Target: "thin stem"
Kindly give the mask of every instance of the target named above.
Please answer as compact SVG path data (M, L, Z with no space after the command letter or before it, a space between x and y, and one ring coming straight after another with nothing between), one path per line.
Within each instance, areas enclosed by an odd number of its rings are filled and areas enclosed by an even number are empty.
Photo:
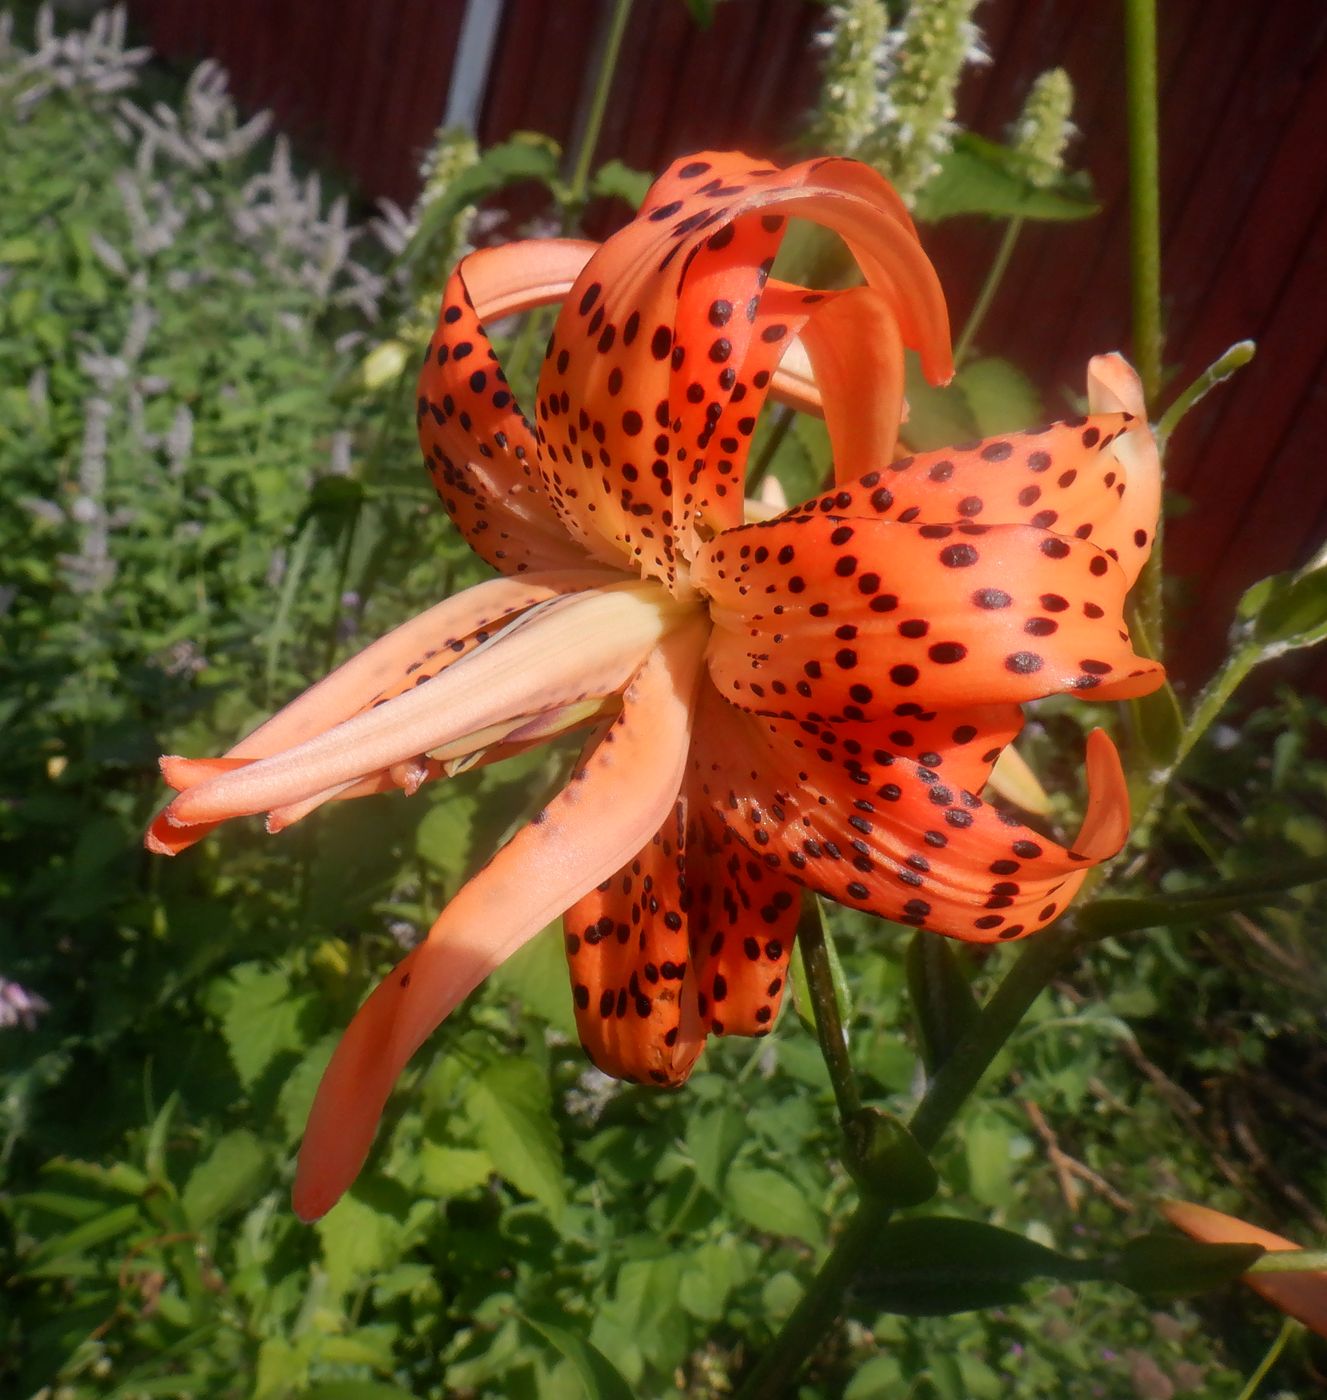
M868 1198L860 1202L809 1287L765 1353L737 1391L734 1400L772 1400L789 1392L805 1362L825 1340L842 1308L843 1297L859 1269L869 1255L877 1233L890 1217L890 1209Z
M1162 351L1160 216L1156 31L1156 0L1125 0L1126 99L1129 153L1130 251L1134 361L1142 383L1146 403L1155 404L1161 389ZM1148 623L1148 631L1159 647L1163 641L1162 558L1164 519L1157 522L1151 553L1138 583L1136 612Z
M1281 1328L1265 1356L1236 1400L1251 1400L1278 1359L1297 1327L1296 1321L1287 1317L1283 1322Z
M1313 1249L1279 1250L1266 1253L1247 1270L1251 1274L1275 1274L1327 1271L1327 1248Z
M1030 941L933 1079L908 1124L913 1135L927 1153L932 1150L1034 1001L1087 939L1068 918Z
M1161 418L1155 432L1159 447L1163 452L1170 437L1188 412L1214 388L1251 361L1257 351L1255 341L1245 339L1232 345L1184 390L1178 396Z
M1258 663L1260 653L1253 647L1237 647L1200 693L1181 731L1174 756L1168 765L1149 774L1141 790L1133 796L1134 818L1131 845L1143 845L1157 817L1160 799L1180 766L1222 711L1233 693Z
M571 175L562 200L561 222L564 235L570 234L578 223L586 201L594 155L598 145L619 56L633 0L614 0L614 5L598 62L591 99L584 126L580 133ZM526 366L535 350L546 343L556 316L556 309L537 309L527 314L509 355L507 372L519 400L528 397L525 381Z
M775 418L763 442L760 453L754 465L747 469L745 484L746 495L751 495L767 473L793 422L795 411L786 405L780 405L775 412Z
M991 306L1007 269L1023 226L1023 219L1015 217L1006 223L996 254L954 349L954 365L961 368L968 355L972 342Z
M839 1000L824 934L823 911L817 897L809 894L805 897L796 935L796 947L802 960L820 1048L830 1077L841 1119L846 1121L863 1106L848 1052L846 1037L841 1020Z
M618 59L633 0L615 0L614 6L598 67L591 102L570 181L568 204L577 214L588 190L590 170L601 131Z
M1134 358L1148 402L1155 401L1160 389L1163 336L1161 314L1156 8L1155 0L1125 0L1126 93L1129 151L1130 235Z

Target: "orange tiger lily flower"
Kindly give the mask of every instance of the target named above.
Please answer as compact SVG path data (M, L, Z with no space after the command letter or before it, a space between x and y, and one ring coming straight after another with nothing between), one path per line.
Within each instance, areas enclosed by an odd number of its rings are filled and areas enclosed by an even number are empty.
M1302 1248L1291 1240L1205 1206L1181 1201L1162 1202L1161 1209L1167 1220L1193 1238L1205 1243L1259 1245L1269 1252L1296 1251ZM1241 1280L1269 1302L1322 1336L1327 1337L1327 1271L1326 1272L1247 1273Z
M944 297L901 200L868 166L835 158L778 169L737 153L706 153L676 162L653 187L636 219L604 243L533 241L469 255L452 274L421 377L417 413L426 463L446 508L471 545L504 576L449 599L367 648L218 760L163 759L176 798L151 827L149 846L173 854L228 817L265 812L275 830L329 800L418 784L590 722L596 727L568 785L461 890L427 935L365 1002L331 1061L312 1110L295 1185L296 1210L308 1219L327 1211L360 1170L394 1078L431 1031L495 966L562 914L577 1020L586 1051L607 1073L672 1086L686 1079L709 1034L764 1034L778 1015L802 888L916 926L979 942L1024 937L1061 913L1090 867L1120 849L1129 821L1119 758L1103 733L1088 741L1088 815L1072 849L1063 849L978 799L996 757L1021 728L1020 702L1063 691L1116 700L1153 690L1163 671L1131 651L1121 607L1151 545L1159 503L1159 473L1136 376L1118 356L1092 361L1089 417L946 451L896 458L906 346L935 383L952 374ZM759 412L770 394L825 418L837 465L831 490L775 517L743 498L745 459ZM852 290L814 291L769 276L789 215L814 219L845 239L866 280ZM528 420L514 402L483 323L546 303L562 303Z

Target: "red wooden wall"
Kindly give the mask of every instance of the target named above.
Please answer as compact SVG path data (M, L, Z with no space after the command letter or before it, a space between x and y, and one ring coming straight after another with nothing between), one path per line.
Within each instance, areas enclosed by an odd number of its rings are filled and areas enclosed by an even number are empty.
M1199 678L1221 657L1232 604L1253 578L1301 563L1327 534L1327 389L1327 4L1320 0L1160 0L1167 363L1183 385L1235 339L1258 339L1256 362L1197 409L1172 445L1171 485L1193 503L1170 529L1170 566L1187 580L1171 656L1181 675ZM244 104L270 106L305 148L350 170L367 194L410 198L418 157L443 113L466 0L131 0L130 9L149 40L168 57L220 59ZM994 61L965 80L960 116L973 129L998 138L1013 119L1036 73L1059 63L1069 70L1077 90L1075 161L1091 172L1104 211L1085 223L1026 230L981 338L983 350L1012 356L1042 384L1081 388L1084 361L1094 351L1128 346L1126 178L1120 4L1098 0L984 0L977 13ZM700 145L736 145L773 152L793 141L816 97L818 54L811 42L825 11L810 0L724 0L710 30L697 29L680 0L636 0L597 155L651 170ZM584 120L593 56L607 18L607 0L506 0L479 123L480 140L495 141L518 129L538 129L569 143ZM952 222L926 236L960 325L993 253L1000 230L976 219ZM1327 693L1327 662L1302 657L1295 672Z

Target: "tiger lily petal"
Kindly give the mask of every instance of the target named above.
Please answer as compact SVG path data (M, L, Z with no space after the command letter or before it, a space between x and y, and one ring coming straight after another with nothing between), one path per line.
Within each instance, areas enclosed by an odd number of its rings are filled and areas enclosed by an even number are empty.
M778 1013L803 888L935 932L981 941L1024 937L1061 913L1089 867L1119 850L1129 823L1123 775L1108 737L1089 738L1087 818L1066 850L978 797L998 756L1021 729L1021 702L1060 691L1114 700L1160 685L1161 667L1131 652L1121 610L1156 528L1158 472L1136 376L1118 356L1091 362L1088 417L943 452L896 458L907 348L937 384L952 373L944 298L901 200L875 171L835 158L778 169L740 154L708 152L677 161L652 188L636 218L602 245L549 239L470 254L451 275L420 378L417 419L426 465L446 509L474 549L505 576L446 601L364 650L219 759L162 761L177 796L151 826L148 846L172 854L231 816L265 812L276 831L326 802L419 785L589 723L597 726L566 788L456 895L429 933L362 1006L321 1082L300 1156L294 1204L306 1219L328 1210L360 1169L394 1078L434 1027L501 961L561 912L579 1034L595 1064L618 1077L669 1086L685 1081L709 1034L766 1034ZM772 396L824 417L836 463L834 487L798 506L744 499L745 460L761 407ZM790 215L837 231L856 257L865 285L826 292L776 280L770 271ZM484 321L560 301L530 418L515 403Z
M1259 1245L1269 1252L1293 1251L1302 1248L1290 1240L1237 1218L1198 1204L1180 1201L1162 1202L1161 1209L1168 1221L1195 1239L1206 1243ZM1269 1302L1322 1336L1327 1337L1327 1271L1297 1273L1248 1273L1241 1280Z

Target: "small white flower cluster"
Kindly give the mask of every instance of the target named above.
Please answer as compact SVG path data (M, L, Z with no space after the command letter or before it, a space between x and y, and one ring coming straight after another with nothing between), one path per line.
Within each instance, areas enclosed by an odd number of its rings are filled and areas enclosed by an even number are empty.
M49 1004L39 995L0 975L0 1029L20 1027L26 1030L35 1030L38 1018L50 1010Z
M142 138L137 154L140 173L151 173L158 150L179 166L202 173L210 165L228 165L242 160L266 135L272 124L271 112L263 111L241 124L229 92L226 71L213 60L203 60L189 78L179 110L158 101L147 111L128 98L119 102L117 110L129 127Z
M1071 119L1074 93L1070 77L1062 67L1043 72L1034 82L1019 117L1010 131L1011 144L1024 163L1028 180L1039 189L1054 185L1063 172L1066 147L1077 131Z
M339 195L324 212L320 177L315 172L302 179L295 174L288 140L278 135L268 169L246 181L231 219L239 236L259 251L264 267L272 276L309 291L321 306L353 306L368 320L376 320L386 281L351 257L352 247L363 231L349 226L347 199ZM300 325L291 325L292 333L300 333Z
M12 14L0 15L0 121L30 118L40 103L62 92L82 102L105 99L105 137L125 153L113 183L126 223L87 231L88 249L118 287L129 320L118 345L101 331L84 336L78 365L89 384L83 400L83 430L72 502L26 497L19 503L37 522L70 530L73 548L58 557L67 585L81 595L102 595L115 579L114 534L132 518L114 505L117 462L131 463L137 480L155 459L163 481L185 491L194 454L194 413L186 402L150 416L149 402L173 389L170 381L144 365L169 303L200 288L221 296L227 284L291 290L274 305L273 317L291 336L306 336L312 319L329 308L352 307L365 322L377 320L386 280L352 256L365 230L352 226L345 197L325 203L318 175L298 176L288 142L277 137L266 168L241 180L273 122L267 111L242 121L220 65L206 60L194 70L177 105L141 102L134 87L150 49L127 47L125 7L100 10L85 29L57 35L54 6L46 3L37 13L33 53L16 46ZM212 239L231 230L236 249L217 258L195 245L201 215ZM46 410L50 377L40 370L26 386L35 412ZM331 439L332 472L349 470L349 435L340 432ZM347 346L364 335L354 328L342 337ZM149 418L170 426L152 431Z
M54 10L50 4L43 4L38 11L35 26L35 51L20 57L12 41L12 14L0 17L0 59L17 58L6 80L18 87L12 99L14 114L21 118L54 92L76 89L106 97L124 91L137 81L137 69L151 56L150 48L126 48L127 12L123 4L97 13L86 31L74 31L61 35L56 32Z
M830 21L821 41L827 52L820 130L833 149L876 164L910 203L938 170L941 159L953 143L957 85L966 66L990 61L971 16L981 0L910 0L900 24L891 29L883 0L845 0L830 7Z

